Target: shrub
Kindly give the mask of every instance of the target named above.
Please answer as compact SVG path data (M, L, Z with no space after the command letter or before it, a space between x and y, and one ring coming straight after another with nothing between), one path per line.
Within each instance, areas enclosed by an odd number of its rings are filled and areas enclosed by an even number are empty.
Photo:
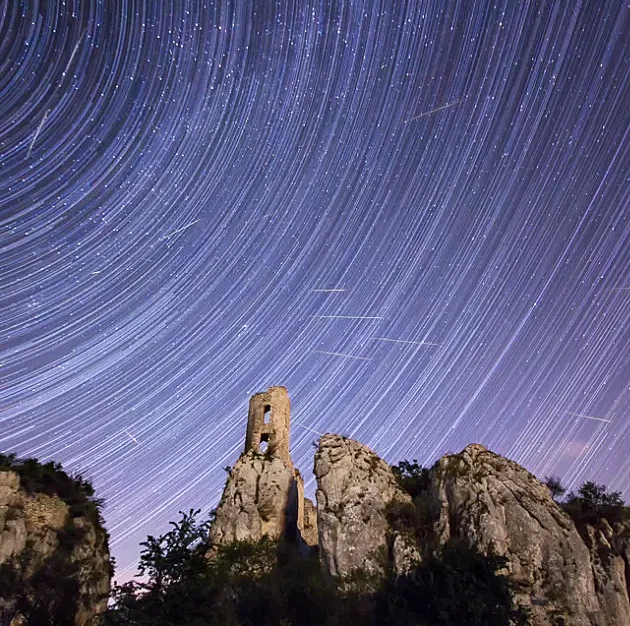
M444 546L440 556L429 556L408 575L399 579L392 584L379 603L380 614L377 623L398 624L424 624L434 626L449 626L455 624L459 626L525 626L528 622L528 614L525 609L514 606L512 598L514 587L509 578L497 572L505 567L507 559L492 554L485 556L475 549L458 540L452 540Z
M497 573L505 564L505 559L493 556L487 557L465 545L448 543L440 557L428 557L407 576L397 580L392 577L376 591L366 572L358 570L345 579L331 579L322 569L317 557L300 555L294 545L265 538L257 542L238 542L218 548L211 559L206 558L206 522L196 522L197 511L189 511L162 537L145 541L141 559L142 571L149 577L146 583L131 582L116 588L112 606L104 617L104 623L110 626L269 626L296 624L307 626L339 626L350 623L357 626L393 625L444 626L449 623L464 626L504 626L525 624L524 612L512 606L510 579Z

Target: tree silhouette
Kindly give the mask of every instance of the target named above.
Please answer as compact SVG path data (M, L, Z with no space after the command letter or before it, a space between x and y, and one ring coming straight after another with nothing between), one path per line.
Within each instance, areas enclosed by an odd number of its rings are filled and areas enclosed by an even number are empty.
M545 477L544 484L548 487L552 497L555 501L559 502L562 498L566 492L566 488L561 484L560 478L553 476Z

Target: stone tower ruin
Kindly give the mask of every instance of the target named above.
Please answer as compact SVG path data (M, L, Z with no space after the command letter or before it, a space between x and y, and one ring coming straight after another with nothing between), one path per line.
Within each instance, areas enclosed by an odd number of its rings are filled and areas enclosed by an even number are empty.
M241 540L258 540L265 536L275 539L282 537L294 542L304 550L313 550L318 543L316 513L313 503L304 496L304 482L299 472L293 465L289 452L290 402L287 389L281 386L274 386L263 392L257 393L250 398L244 451L231 470L210 531L211 544L215 546Z
M289 453L290 419L290 402L287 389L281 386L269 387L268 391L258 393L250 397L245 446L244 452L248 453L252 450L258 453L266 453L271 456L282 459L289 467L294 468Z

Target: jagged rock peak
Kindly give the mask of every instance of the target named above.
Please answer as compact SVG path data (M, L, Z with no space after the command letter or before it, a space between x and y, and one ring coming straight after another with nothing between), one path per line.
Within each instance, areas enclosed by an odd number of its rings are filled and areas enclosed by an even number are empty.
M282 459L251 450L241 456L230 472L210 533L211 543L215 545L245 540L257 541L266 535L273 539L277 539L285 535L290 527L297 523L298 507L298 478L293 468L288 466Z
M614 626L630 623L630 608L628 604L627 585L619 570L621 565L610 559L608 569L602 568L595 572L592 556L571 519L552 498L548 488L521 466L488 450L483 445L471 444L460 453L441 458L430 472L430 503L435 515L434 528L438 543L442 545L452 538L463 538L486 554L491 550L507 558L507 572L520 586L522 592L517 595L517 603L530 607L533 626L551 626L558 623L576 626ZM613 600L610 590L613 586L618 588Z
M354 440L337 435L327 434L320 438L318 449L315 456L314 470L317 481L316 496L320 554L325 567L332 576L344 576L358 569L376 577L383 575L390 565L401 574L418 555L416 549L390 528L387 518L387 509L393 503L411 504L411 497L400 488L389 465L366 446Z
M91 624L96 615L105 610L110 589L111 567L107 534L103 527L94 501L76 496L87 483L78 484L64 473L58 465L50 463L43 466L48 475L54 473L56 483L64 483L74 489L73 497L66 502L50 485L55 483L39 476L34 480L25 470L26 466L14 458L1 455L3 468L0 472L0 567L5 585L0 594L0 616L14 624L28 624L27 620L22 612L41 607L43 591L45 595L47 618L54 624L60 611L65 622L80 626ZM28 468L43 468L38 462L29 459ZM4 468L15 465L17 471ZM18 597L23 608L18 611Z

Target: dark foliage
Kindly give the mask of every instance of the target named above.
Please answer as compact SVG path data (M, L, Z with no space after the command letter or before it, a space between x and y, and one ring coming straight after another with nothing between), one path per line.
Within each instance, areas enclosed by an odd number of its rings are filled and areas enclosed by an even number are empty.
M139 575L148 577L152 588L159 591L171 585L178 584L186 580L205 567L206 563L205 554L203 543L207 538L210 525L209 521L198 523L195 518L200 511L191 510L187 513L182 513L182 519L178 522L171 522L172 529L164 535L158 538L150 536L141 544L144 548L141 554L139 566Z
M423 543L430 536L432 527L430 514L428 493L429 485L429 469L422 467L415 458L413 461L402 461L397 465L391 467L398 484L413 498L413 504L398 502L391 502L386 509L386 515L389 523L392 528L404 534L410 534Z
M51 496L57 496L67 504L72 517L84 516L101 526L100 511L104 502L94 496L94 489L90 481L79 475L69 476L58 462L50 462L43 464L32 458L20 459L14 454L0 454L0 470L10 470L16 472L20 478L21 487L27 492L33 494L41 493Z
M103 618L107 626L215 626L276 626L280 624L309 626L374 625L379 624L433 626L452 624L464 626L508 626L511 618L514 624L525 624L520 613L512 608L510 580L496 573L505 563L499 557L485 557L470 548L447 545L442 559L430 558L404 579L391 580L377 592L367 591L372 586L360 584L364 573L356 572L347 580L335 581L324 573L317 558L300 555L291 545L266 539L256 543L238 542L221 548L209 559L205 556L208 546L202 539L207 533L207 523L196 523L196 512L190 511L165 535L145 541L141 567L148 579L146 583L133 582L116 588L113 606Z
M608 493L605 485L598 485L592 481L587 481L581 485L576 494L572 492L567 495L563 508L574 520L579 528L586 524L595 525L605 519L612 524L618 523L630 519L630 508L626 508L620 492Z
M560 501L566 492L566 488L562 485L560 479L555 476L545 477L544 483L548 488L550 492L553 499L558 502Z
M504 626L511 623L517 626L527 626L528 614L524 609L513 607L512 600L513 585L507 577L496 573L507 564L506 558L493 555L485 556L461 541L451 541L444 548L439 557L430 556L410 574L393 582L379 599L377 623L404 626L415 624L423 624L433 626Z
M413 461L401 461L399 464L392 466L392 470L400 486L413 498L425 494L429 486L429 469L421 466L415 458Z

